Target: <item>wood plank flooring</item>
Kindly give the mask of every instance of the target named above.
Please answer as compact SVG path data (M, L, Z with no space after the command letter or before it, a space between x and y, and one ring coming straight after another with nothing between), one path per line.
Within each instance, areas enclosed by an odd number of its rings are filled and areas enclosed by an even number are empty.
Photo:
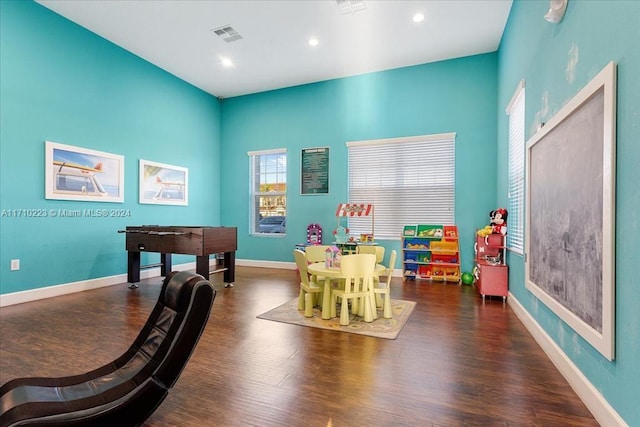
M406 282L393 278L392 298L417 301L416 309L395 341L260 320L256 316L297 296L298 286L295 271L244 267L237 267L235 288L224 289L213 276L218 292L206 331L176 386L144 426L302 426L306 427L377 426L593 426L599 425L501 297L483 302L475 287ZM125 284L2 308L0 312L0 383L22 376L64 376L87 371L115 359L130 346L156 301L162 278L144 280L138 289L132 290Z

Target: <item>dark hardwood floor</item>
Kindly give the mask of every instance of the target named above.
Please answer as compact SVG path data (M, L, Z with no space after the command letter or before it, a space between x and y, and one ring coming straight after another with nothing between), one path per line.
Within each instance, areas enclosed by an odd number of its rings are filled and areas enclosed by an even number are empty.
M417 301L416 309L395 341L260 320L256 316L297 296L298 289L295 271L237 267L235 288L225 289L212 277L218 292L206 331L176 386L144 426L443 426L598 426L597 422L502 299L490 299L483 303L475 287L393 281L392 298ZM158 297L162 277L143 281L139 289L131 290L125 284L2 308L0 312L0 383L22 376L64 376L88 371L114 359L129 347Z

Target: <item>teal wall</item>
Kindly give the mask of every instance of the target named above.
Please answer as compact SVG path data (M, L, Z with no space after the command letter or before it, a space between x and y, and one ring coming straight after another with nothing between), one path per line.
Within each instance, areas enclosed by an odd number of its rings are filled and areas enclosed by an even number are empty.
M238 225L238 258L291 261L294 244L306 241L306 228L309 223L320 223L325 233L325 242L331 241L331 232L337 225L335 211L338 204L348 201L346 141L374 139L456 132L456 176L455 221L460 228L463 267L470 272L473 255L473 240L475 229L488 223L488 212L495 207L496 157L497 53L491 53L294 87L224 100L222 110L222 150L224 154L223 177L235 177L225 182L221 193L224 206L222 213L223 222ZM288 147L287 237L249 236L249 170L248 151ZM305 148L330 146L330 195L300 195L301 150ZM400 248L399 240L381 242L388 250Z
M521 78L526 80L526 138L531 137L540 121L547 121L603 68L611 61L617 62L617 105L616 266L616 359L610 363L533 296L524 286L524 264L522 256L510 255L510 290L542 327L630 426L640 426L640 412L637 404L640 393L640 295L638 288L637 274L640 244L640 192L637 187L640 181L640 86L638 79L640 73L640 1L570 1L563 21L556 26L543 20L549 2L515 0L499 52L498 133L498 152L507 152L507 118L503 112ZM506 204L507 184L507 159L501 157L497 181L499 203ZM568 78L566 72L577 48L578 53L574 79Z
M0 8L0 210L27 209L129 209L132 216L124 218L32 218L0 216L0 293L6 293L126 273L126 258L123 235L116 232L128 225L153 224L218 225L220 220L220 105L218 100L33 2L1 0ZM123 204L44 200L44 170L45 140L119 154L125 156L125 200ZM145 205L138 204L138 159L145 159L189 168L190 198L188 207ZM21 271L10 271L10 259L21 259ZM175 262L192 262L194 257L176 257Z
M220 101L32 2L1 0L0 9L0 209L90 209L95 207L130 209L131 217L122 219L0 217L0 290L1 294L126 273L124 236L115 232L130 224L238 225L239 259L291 261L292 245L304 241L306 224L318 221L328 233L335 226L334 207L347 199L346 141L456 132L456 223L461 227L464 269L470 269L474 229L487 223L489 209L507 205L507 119L503 111L521 78L527 80L526 125L528 138L539 121L546 121L612 59L618 63L616 294L616 360L610 363L541 304L524 288L524 265L522 256L510 254L510 290L629 425L640 425L636 402L640 389L640 298L634 278L638 254L640 197L637 186L640 181L640 86L635 79L640 75L640 1L570 1L565 19L557 26L543 20L549 2L515 0L499 52L306 85ZM121 204L56 201L44 199L44 140L125 155L125 202ZM248 151L287 147L289 154L289 234L281 238L251 237L248 231ZM187 208L138 204L138 162L139 158L190 168L190 202ZM330 146L330 195L300 197L300 149L317 146ZM579 53L573 82L565 77L570 51L574 43ZM21 259L21 271L9 272L10 259ZM400 248L397 241L381 242L388 248ZM189 262L191 257L178 257L177 262Z

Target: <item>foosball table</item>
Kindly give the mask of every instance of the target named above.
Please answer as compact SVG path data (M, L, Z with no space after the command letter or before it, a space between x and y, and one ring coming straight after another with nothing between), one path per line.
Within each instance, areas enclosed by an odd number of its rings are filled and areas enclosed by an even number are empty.
M166 276L171 270L171 254L177 254L196 255L196 272L207 280L212 273L224 272L224 279L225 287L232 287L235 279L235 252L237 248L237 227L181 226L168 226L146 225L144 226L127 226L125 230L118 231L126 234L126 249L128 253L128 271L127 276L130 287L136 287L140 279L140 269L160 267L162 276ZM160 263L141 266L141 252L155 252L160 253ZM210 270L210 257L214 254L224 254L222 268L217 265L214 270Z

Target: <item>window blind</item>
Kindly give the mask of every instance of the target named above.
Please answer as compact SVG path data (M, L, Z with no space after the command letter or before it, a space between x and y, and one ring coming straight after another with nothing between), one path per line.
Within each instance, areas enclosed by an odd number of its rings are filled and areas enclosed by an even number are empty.
M454 224L455 184L455 133L444 134L366 141L348 142L349 203L370 203L374 205L375 239L399 239L404 225L421 224ZM349 218L350 234L371 233L371 218Z
M517 253L523 253L524 241L524 164L525 142L525 95L524 82L521 82L518 87L506 111L509 116L509 139L508 202L508 223L507 244L508 248Z

